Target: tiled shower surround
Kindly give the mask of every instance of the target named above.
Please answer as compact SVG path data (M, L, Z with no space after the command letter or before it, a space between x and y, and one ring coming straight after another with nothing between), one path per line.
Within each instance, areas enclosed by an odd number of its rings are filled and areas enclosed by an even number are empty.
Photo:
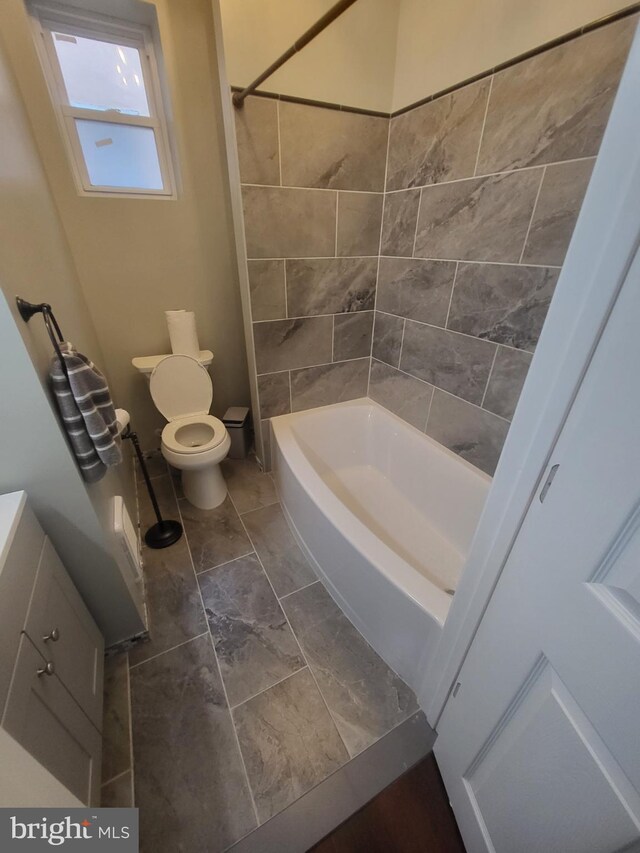
M494 472L551 299L592 170L637 20L637 15L599 29L391 119L254 97L236 115L261 419L367 395L490 474Z

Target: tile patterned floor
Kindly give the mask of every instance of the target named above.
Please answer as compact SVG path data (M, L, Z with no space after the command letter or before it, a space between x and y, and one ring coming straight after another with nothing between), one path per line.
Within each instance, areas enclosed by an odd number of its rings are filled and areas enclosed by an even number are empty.
M337 607L315 575L288 529L272 479L251 460L226 460L223 467L230 494L222 506L212 512L195 509L182 497L179 480L154 460L153 481L163 513L182 520L186 535L170 549L143 552L151 640L108 662L104 803L129 804L135 780L135 803L140 809L141 851L222 851L282 810L417 711L416 697L376 654ZM139 489L141 527L145 530L154 520L146 493ZM129 737L127 706L129 683L133 761L120 741Z

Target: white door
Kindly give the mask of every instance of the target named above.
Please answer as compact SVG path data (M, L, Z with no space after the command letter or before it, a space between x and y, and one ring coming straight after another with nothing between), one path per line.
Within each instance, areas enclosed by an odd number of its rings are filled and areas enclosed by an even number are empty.
M435 752L467 850L503 853L607 853L640 849L640 255L636 255L553 452L549 467L559 466L543 500L543 487L531 505L440 720Z

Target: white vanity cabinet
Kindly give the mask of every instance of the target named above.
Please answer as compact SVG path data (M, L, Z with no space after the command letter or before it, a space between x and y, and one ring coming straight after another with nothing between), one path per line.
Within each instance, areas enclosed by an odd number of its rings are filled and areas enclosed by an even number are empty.
M103 638L56 553L28 505L24 492L0 496L0 717L2 727L82 802L98 806L102 741Z

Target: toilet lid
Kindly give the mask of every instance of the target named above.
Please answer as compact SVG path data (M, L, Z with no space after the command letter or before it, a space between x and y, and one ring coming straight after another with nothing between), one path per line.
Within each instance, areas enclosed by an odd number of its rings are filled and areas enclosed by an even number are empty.
M195 359L188 355L167 355L155 366L150 378L150 390L155 406L168 421L197 414L209 413L213 397L211 380L207 370Z

